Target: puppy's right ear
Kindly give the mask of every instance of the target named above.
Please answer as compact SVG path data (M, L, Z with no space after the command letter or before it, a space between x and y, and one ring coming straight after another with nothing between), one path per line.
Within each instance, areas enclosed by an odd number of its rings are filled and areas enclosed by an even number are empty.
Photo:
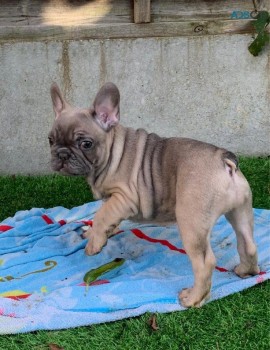
M111 83L107 83L102 86L97 95L94 102L95 118L101 127L106 131L110 130L113 127L119 123L120 115L120 106L119 108L120 100L120 94L118 89L115 84Z
M53 107L55 113L55 117L58 118L63 110L67 107L68 104L64 98L57 84L55 83L53 83L50 90L51 94L52 101Z

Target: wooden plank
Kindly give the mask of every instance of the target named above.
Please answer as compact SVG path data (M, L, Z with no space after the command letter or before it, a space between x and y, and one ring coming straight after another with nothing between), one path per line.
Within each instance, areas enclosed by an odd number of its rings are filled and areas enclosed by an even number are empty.
M134 22L137 23L149 23L151 20L151 11L150 7L151 1L149 0L134 0Z
M0 26L47 25L72 26L73 25L88 25L94 23L102 24L105 23L133 23L133 9L134 13L135 21L142 23L150 21L150 2L151 4L151 22L168 22L210 20L218 19L216 20L242 19L254 10L253 0L235 0L231 1L219 0L151 0L136 0L132 1L128 0L63 0L0 0ZM269 9L270 0L254 0L258 10L265 9ZM234 18L231 17L235 11Z
M53 26L49 25L31 26L12 26L0 27L0 42L15 41L36 41L59 40L99 39L137 38L158 37L197 36L205 35L228 34L253 33L254 29L252 25L252 20L222 20L218 21L170 22L150 23L146 25L134 24L103 24L72 26Z
M129 0L119 0L115 1L109 0L97 0L93 1L79 0L75 1L65 0L49 0L45 1L41 0L0 0L0 26L12 25L16 26L29 25L40 25L44 24L51 25L60 25L65 26L91 24L92 23L132 23L133 10Z
M134 1L134 7L139 6L140 11L136 11L136 21L145 21L150 20L150 1L151 3L151 17L152 23L141 26L133 23L132 17L133 9L131 0L97 0L93 1L79 0L11 0L0 0L0 41L15 40L19 41L26 40L66 40L99 38L97 39L118 38L161 37L195 35L237 33L252 33L253 29L250 19L244 16L254 9L253 0L235 0L230 2L222 0L165 0L143 0ZM255 0L257 10L269 9L269 0ZM231 17L235 11L237 15Z
M270 1L268 0L253 0L255 8L259 11L266 10L266 11L270 11Z
M172 1L156 0L152 0L151 5L151 22L182 21L201 20L228 19L247 19L254 10L253 0L235 0L231 1L217 0L206 0L202 1L198 0L191 1L183 0ZM265 9L268 2L268 10L269 8L269 0L256 0L256 5L258 10Z

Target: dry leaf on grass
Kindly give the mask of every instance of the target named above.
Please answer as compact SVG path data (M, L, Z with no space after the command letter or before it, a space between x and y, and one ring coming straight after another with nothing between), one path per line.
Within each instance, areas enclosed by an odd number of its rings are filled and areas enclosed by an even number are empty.
M156 317L156 315L154 314L152 314L148 322L148 323L152 329L152 330L157 331L159 328L157 324Z
M63 350L65 349L61 347L56 344L50 343L51 344L47 344L49 345L49 349L52 350Z

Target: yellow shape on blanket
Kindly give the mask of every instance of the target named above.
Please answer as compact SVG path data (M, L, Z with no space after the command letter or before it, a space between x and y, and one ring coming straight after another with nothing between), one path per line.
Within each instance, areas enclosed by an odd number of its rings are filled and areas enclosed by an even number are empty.
M46 286L42 286L40 289L42 293L48 293L47 287Z
M10 290L12 291L3 292L5 293L0 293L0 297L15 297L23 295L25 295L29 294L24 291L20 290Z
M4 260L2 259L0 259L0 266L4 265Z

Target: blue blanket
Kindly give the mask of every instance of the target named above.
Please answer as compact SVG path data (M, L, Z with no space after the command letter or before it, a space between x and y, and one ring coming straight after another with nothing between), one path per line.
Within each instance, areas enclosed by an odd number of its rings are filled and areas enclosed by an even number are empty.
M100 254L89 257L84 254L84 248L87 242L82 235L85 225L90 225L94 214L102 202L93 202L70 210L60 207L49 209L33 209L29 211L19 211L14 217L4 220L0 225L0 334L27 332L37 330L50 330L102 323L139 315L146 312L169 312L183 310L178 300L178 291L193 284L193 276L190 262L183 248L176 226L163 227L148 225L137 226L127 221L121 223L121 232L111 238ZM213 249L217 259L217 265L213 275L213 283L211 301L242 290L269 279L270 273L269 251L270 247L270 211L266 210L254 209L255 221L255 237L258 247L261 271L259 275L245 279L238 278L232 271L239 260L236 248L236 238L231 227L222 216L214 227L211 240ZM99 267L115 260L121 258L122 264L110 268L104 273L98 273ZM85 274L92 269L95 273L88 287L84 280Z

